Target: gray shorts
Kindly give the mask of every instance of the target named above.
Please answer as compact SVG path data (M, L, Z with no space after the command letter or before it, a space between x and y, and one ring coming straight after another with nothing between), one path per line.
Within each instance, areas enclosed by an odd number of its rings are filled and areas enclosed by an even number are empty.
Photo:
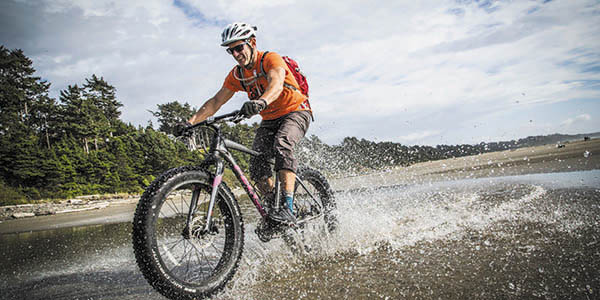
M295 111L277 119L262 121L259 128L257 129L253 144L253 150L261 153L261 155L252 157L250 163L250 169L251 177L254 181L261 180L272 175L272 170L268 160L275 159L275 170L287 169L295 173L297 169L298 164L294 156L294 148L299 141L303 138L307 131L312 117L309 111Z

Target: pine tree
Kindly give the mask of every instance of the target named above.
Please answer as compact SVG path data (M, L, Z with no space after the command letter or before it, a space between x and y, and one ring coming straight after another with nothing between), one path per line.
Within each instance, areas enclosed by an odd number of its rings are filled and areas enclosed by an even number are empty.
M47 128L42 120L47 119L51 111L52 102L47 95L49 84L34 76L35 70L32 66L32 61L24 55L22 50L10 50L0 45L0 176L7 185L15 186L31 187L30 191L36 192L34 187L39 184L43 174L38 167L41 157L39 148L40 144L39 135Z
M76 85L70 86L65 90L61 91L60 98L62 105L60 112L63 121L61 125L65 134L71 134L76 138L81 141L86 153L90 152L89 143L93 141L98 151L97 138L106 127L104 126L107 122L99 107L95 105L94 100L84 97L84 90Z
M177 101L173 101L165 104L157 104L158 110L157 112L150 111L153 115L158 118L159 124L159 131L169 134L173 134L176 124L187 121L191 116L195 113L196 109L192 107L187 103L183 104L183 105Z
M101 128L100 132L102 136L107 135L113 138L113 134L116 124L121 121L119 119L121 113L118 109L124 105L118 101L115 94L116 89L105 81L103 77L98 78L94 73L90 79L86 79L86 83L84 85L84 97L88 100L95 106L96 106L104 117L105 124L101 124L97 125Z

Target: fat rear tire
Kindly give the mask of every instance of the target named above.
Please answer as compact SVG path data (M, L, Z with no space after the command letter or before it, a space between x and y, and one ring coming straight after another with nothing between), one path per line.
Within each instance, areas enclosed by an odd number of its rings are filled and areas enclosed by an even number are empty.
M323 213L324 218L323 218L329 232L333 232L337 226L337 219L335 216L335 212L336 206L334 194L327 179L318 171L314 169L306 167L301 167L297 172L296 176L306 183L308 183L315 190L324 210ZM296 193L298 193L299 188L297 183L296 186Z

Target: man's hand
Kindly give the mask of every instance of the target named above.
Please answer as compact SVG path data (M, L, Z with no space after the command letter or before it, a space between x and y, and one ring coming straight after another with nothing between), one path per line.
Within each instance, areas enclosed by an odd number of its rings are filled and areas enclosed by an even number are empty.
M176 137L182 136L186 131L188 128L192 126L192 124L186 121L187 122L180 122L176 124L174 128L173 133Z
M262 99L257 99L259 100L253 100L245 102L240 110L241 113L247 118L249 118L259 113L266 108L267 104L266 100Z

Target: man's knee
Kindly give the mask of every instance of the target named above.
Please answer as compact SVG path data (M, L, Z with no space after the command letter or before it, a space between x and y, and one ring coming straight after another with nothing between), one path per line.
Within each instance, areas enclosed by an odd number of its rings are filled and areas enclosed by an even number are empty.
M298 165L297 161L293 155L288 155L290 156L278 156L276 157L275 166L276 171L284 170L288 170L294 173L297 171Z

